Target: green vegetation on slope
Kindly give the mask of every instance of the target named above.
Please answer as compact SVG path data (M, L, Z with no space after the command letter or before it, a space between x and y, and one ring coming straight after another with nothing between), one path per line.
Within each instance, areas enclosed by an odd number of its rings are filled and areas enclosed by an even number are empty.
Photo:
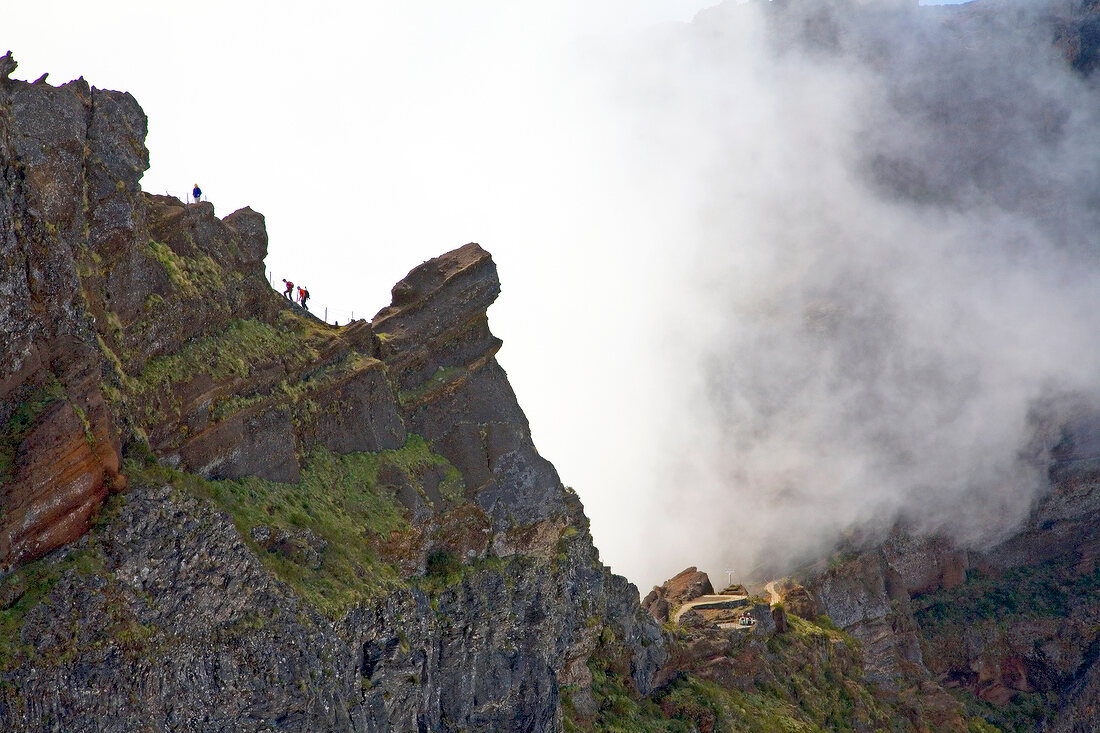
M225 287L222 268L207 254L197 257L184 257L177 254L165 244L150 240L147 245L148 253L164 267L173 286L187 297L197 297L208 291L221 291Z
M964 706L972 724L971 731L978 733L1031 733L1039 728L1040 724L1050 718L1051 712L1059 708L1058 695L1052 692L1018 693L1006 705L997 705L979 698L961 689L951 690L956 698Z
M283 484L252 477L236 480L212 481L147 462L143 465L130 460L125 468L133 480L144 483L168 483L212 502L229 514L247 542L274 575L291 586L301 597L331 617L339 618L357 602L374 598L405 583L395 565L404 543L393 541L396 536L412 531L395 493L394 478L420 489L422 477L429 471L444 471L440 491L447 499L458 500L464 490L459 472L442 457L432 453L424 439L412 434L401 449L341 456L319 447L305 460L300 484ZM322 546L320 567L315 567L293 552L266 551L249 533L261 525L286 532L292 543L307 529L314 543Z
M323 366L312 372L309 379L284 379L269 392L253 394L248 396L234 395L215 399L209 415L216 422L242 410L262 404L285 400L295 403L308 399L310 395L329 386L335 381L359 372L381 367L381 362L352 350L335 364Z
M992 658L1018 655L1011 650L1013 638L1036 634L1036 639L1025 652L1037 650L1046 634L1067 634L1073 625L1068 622L1075 609L1100 608L1100 567L1089 573L1079 573L1071 566L1053 562L1042 565L1014 568L997 575L971 569L964 584L913 599L914 615L932 652L925 655L934 673L949 674L955 669L969 675L971 668L963 638L981 639ZM996 705L979 698L964 688L953 691L970 715L983 719L1000 730L1017 732L1032 731L1057 708L1057 696L1051 691L1017 692L1005 705ZM1100 633L1100 628L1094 624L1086 631L1085 643L1094 643Z
M789 616L790 632L770 637L767 641L741 634L735 635L732 650L725 659L731 673L707 673L718 659L705 659L701 668L681 675L648 698L641 698L630 679L629 655L605 631L590 662L596 711L589 716L578 712L578 689L563 688L564 723L567 731L630 731L673 732L702 730L720 733L833 733L839 731L915 731L922 725L933 730L950 718L951 712L922 710L919 700L879 699L864 680L860 644L823 617L815 623ZM674 647L690 642L691 636L675 625L668 626ZM994 729L979 721L974 733L992 733Z
M969 571L965 584L914 599L915 616L923 629L934 632L945 627L985 621L999 622L1019 618L1064 618L1068 611L1071 598L1076 602L1084 600L1100 602L1100 570L1090 574L1079 575L1068 571L1057 563L1049 563L1044 565L1011 569L996 577L977 570Z
M122 401L131 405L141 428L148 432L180 417L182 386L201 375L217 383L229 383L231 388L212 402L210 416L215 422L235 412L272 400L298 401L337 378L378 366L379 362L352 350L334 363L322 364L322 356L335 337L333 331L289 311L282 311L273 325L253 319L234 319L220 332L188 341L177 353L151 358L135 378L123 377L122 382L129 395L122 395ZM268 378L255 381L253 393L239 393L232 382L255 376L258 370L268 372Z
M142 392L158 389L169 389L175 384L188 380L201 372L216 380L234 376L247 377L254 364L282 360L303 364L318 359L312 331L294 327L296 318L281 319L279 328L256 320L248 319L235 320L221 333L189 342L178 353L151 359L138 377L137 387Z
M409 543L393 542L394 536L411 531L402 506L396 501L394 481L407 481L416 488L427 472L443 476L438 491L451 502L461 501L463 486L459 472L442 457L432 453L424 439L412 434L402 449L340 456L323 449L313 452L305 464L301 484L281 484L252 477L233 481L213 481L158 465L150 452L142 458L132 455L125 466L134 485L169 485L211 503L230 515L245 541L274 576L286 583L304 600L332 618L339 618L358 602L373 599L393 589L410 585L395 568L394 547L403 548ZM127 616L127 602L108 603L112 616L107 627L75 636L62 647L45 650L25 644L21 633L30 613L47 601L51 589L69 575L101 577L102 594L118 593L118 582L106 568L106 558L98 546L101 529L113 519L126 500L124 495L111 497L90 533L76 543L21 567L0 582L0 672L31 661L39 665L63 662L107 643L120 644L123 650L147 647L153 632ZM459 583L464 575L486 569L499 571L504 562L492 557L468 568L457 559L441 553L430 559L427 575L412 582L430 592ZM306 531L320 542L319 563L281 548L266 549L250 535L251 529L262 526L283 532L292 541ZM49 608L49 615L73 610Z

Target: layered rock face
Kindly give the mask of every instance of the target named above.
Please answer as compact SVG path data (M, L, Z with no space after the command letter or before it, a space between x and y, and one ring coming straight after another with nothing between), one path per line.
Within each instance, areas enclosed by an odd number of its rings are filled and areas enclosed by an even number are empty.
M580 502L533 447L528 424L494 355L502 344L489 332L486 311L501 289L490 254L472 243L416 268L393 290L393 302L371 322L329 327L271 290L262 273L268 242L262 215L247 208L217 219L212 205L144 194L137 184L147 164L144 113L128 94L98 90L79 80L59 87L11 80L11 54L0 65L0 256L0 427L0 728L7 730L559 730L563 685L582 699L593 683L587 662L600 639L614 638L636 695L648 693L667 654L660 628L640 608L636 589L600 564Z

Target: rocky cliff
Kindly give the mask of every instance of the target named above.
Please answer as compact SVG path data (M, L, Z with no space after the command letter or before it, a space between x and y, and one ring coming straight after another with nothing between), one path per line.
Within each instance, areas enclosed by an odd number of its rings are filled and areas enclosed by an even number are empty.
M659 626L640 610L636 588L600 564L580 502L534 448L527 422L494 355L502 344L490 333L485 312L501 288L489 253L472 243L417 267L393 290L393 302L373 319L337 328L320 322L270 289L262 271L268 243L262 216L247 208L217 219L212 206L143 193L138 184L147 164L145 115L129 94L99 90L79 79L59 87L13 80L11 54L0 60L0 350L0 728L7 730L559 730L563 687L582 700L593 685L588 663L600 639L614 638L634 695L648 693L667 653Z

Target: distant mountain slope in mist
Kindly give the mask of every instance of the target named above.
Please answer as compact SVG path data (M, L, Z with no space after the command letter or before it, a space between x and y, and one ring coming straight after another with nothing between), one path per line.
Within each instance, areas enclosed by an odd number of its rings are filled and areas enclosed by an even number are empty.
M1100 402L1100 331L1095 325L1096 282L1100 279L1100 96L1095 66L1100 10L1092 2L977 2L951 7L918 7L915 3L789 2L723 3L646 47L668 52L668 69L647 70L635 99L649 134L673 147L669 175L696 185L705 201L683 235L694 281L680 320L699 326L675 337L702 369L688 395L690 417L670 431L666 473L686 486L651 531L673 537L703 514L750 515L755 519L739 532L739 567L779 567L827 552L846 532L885 533L898 521L972 548L990 547L1014 533L1046 489L1045 465L1052 445L1040 424L1057 406ZM727 527L715 522L695 529L701 567L727 566ZM649 99L667 100L660 109L646 106Z

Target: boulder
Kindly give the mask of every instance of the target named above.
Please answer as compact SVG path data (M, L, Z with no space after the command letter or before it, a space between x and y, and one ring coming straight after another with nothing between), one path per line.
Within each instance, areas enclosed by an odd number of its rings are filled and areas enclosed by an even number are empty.
M664 597L668 599L670 603L679 605L705 595L714 594L714 589L707 574L698 570L696 566L691 566L667 581L662 587L664 591Z
M679 624L686 629L693 630L708 628L712 626L701 614L694 610L688 610L679 617Z
M777 605L773 607L772 606L770 615L773 621L776 633L786 633L789 628L786 613L784 607L781 605Z
M240 238L239 252L240 256L239 260L242 268L251 268L262 265L268 250L268 237L264 216L248 207L244 207L223 218L224 223L239 234Z
M265 525L259 525L250 530L249 535L262 548L268 551L277 553L298 564L314 570L320 569L323 561L322 557L327 545L327 541L318 537L307 528L290 531Z

